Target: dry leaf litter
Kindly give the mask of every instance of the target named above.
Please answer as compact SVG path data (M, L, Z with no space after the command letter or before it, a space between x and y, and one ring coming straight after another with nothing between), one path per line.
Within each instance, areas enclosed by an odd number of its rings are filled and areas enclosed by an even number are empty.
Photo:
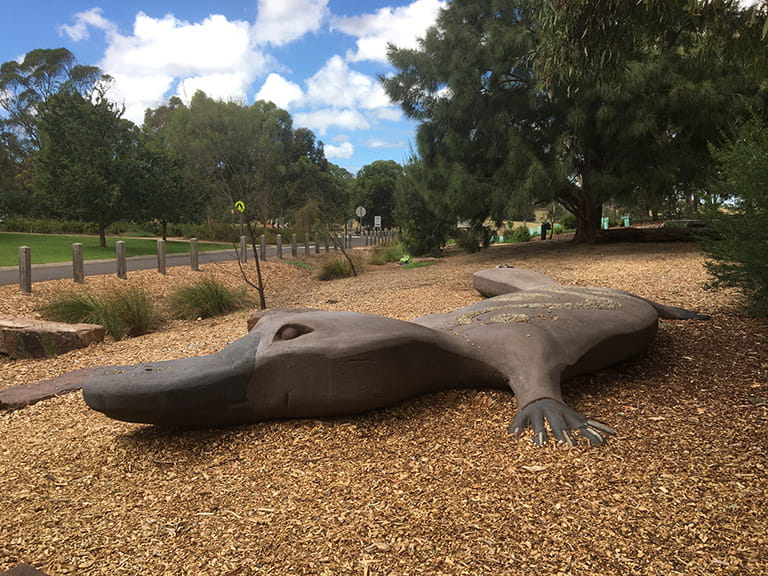
M429 267L405 270L394 264L367 268L361 277L322 283L309 271L286 263L264 263L268 305L363 311L403 319L449 310L479 300L471 285L471 272L501 263L537 270L566 284L616 287L667 303L712 314L706 322L662 321L657 341L643 358L566 384L565 399L580 413L607 421L619 432L605 447L534 447L529 437L516 443L506 431L516 406L513 395L498 391L455 391L417 398L385 410L341 419L270 422L217 430L183 432L113 421L87 408L78 392L0 415L0 572L24 561L52 575L358 575L761 575L768 574L768 324L744 317L734 291L705 292L704 260L693 244L596 245L579 247L552 242L496 247L477 255L452 255ZM247 310L214 319L170 322L161 332L118 342L110 341L48 360L0 360L0 388L24 383L95 365L152 361L211 353L244 334ZM173 267L165 277L153 271L131 272L126 282L110 277L89 277L86 287L95 290L138 285L160 296L207 273L240 286L236 264L219 264L198 273ZM76 287L70 280L34 284L33 295L22 295L15 286L0 287L0 312L32 317L51 296Z

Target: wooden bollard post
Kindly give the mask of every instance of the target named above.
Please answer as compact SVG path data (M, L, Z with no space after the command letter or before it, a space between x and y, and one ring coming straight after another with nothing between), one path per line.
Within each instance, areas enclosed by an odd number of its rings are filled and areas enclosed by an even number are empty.
M158 272L162 274L166 274L166 244L165 240L159 239L157 242L157 262Z
M83 245L80 243L72 243L73 267L73 280L77 283L84 283Z
M297 235L294 233L291 238L291 248L292 258L296 258L298 254L297 241Z
M319 254L320 252L320 234L316 232L315 237L315 254Z
M261 235L260 238L260 257L262 261L266 260L266 239L265 235Z
M281 259L283 258L282 251L282 234L277 234L276 238L277 250L277 256L280 260Z
M247 262L247 245L246 236L242 235L240 238L240 261L243 263Z
M117 272L117 277L121 279L127 279L127 269L126 250L124 241L117 241L116 244Z
M21 246L19 249L19 280L20 290L24 293L32 293L31 267L31 249L27 246Z
M199 271L199 250L197 237L190 240L190 269L193 271Z

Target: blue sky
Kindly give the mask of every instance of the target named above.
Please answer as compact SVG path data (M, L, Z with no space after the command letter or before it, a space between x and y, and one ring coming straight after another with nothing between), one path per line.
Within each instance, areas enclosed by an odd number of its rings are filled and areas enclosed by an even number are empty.
M27 0L15 3L0 21L0 62L17 59L32 49L65 47L74 53L79 63L98 66L116 79L110 97L126 106L125 116L140 125L144 109L158 107L174 94L187 101L199 88L213 97L251 103L256 99L271 100L291 113L295 127L308 126L324 144L329 160L353 172L376 160L406 161L412 146L415 124L405 119L398 106L390 102L377 81L377 75L394 72L386 60L386 43L412 48L448 0L220 0L213 2L170 0Z

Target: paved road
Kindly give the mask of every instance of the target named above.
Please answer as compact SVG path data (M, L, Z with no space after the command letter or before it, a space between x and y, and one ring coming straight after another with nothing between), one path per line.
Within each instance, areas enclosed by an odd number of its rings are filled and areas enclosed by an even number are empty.
M32 283L73 277L72 263L32 264ZM85 277L94 275L117 274L116 260L97 260L84 262ZM199 253L199 264L202 269L208 263L236 260L237 256L234 249ZM126 259L128 272L138 270L157 269L157 255L153 256L139 256ZM0 285L13 284L19 284L19 272L17 266L11 267L0 267ZM166 254L166 267L190 266L190 254ZM276 246L266 246L266 253L267 259L277 259L277 254ZM291 259L291 244L283 244L283 259ZM364 240L360 237L352 236L352 247L363 246ZM302 242L298 247L298 255L302 257L305 253L305 247ZM250 263L252 260L253 252L250 248L247 255ZM315 253L314 244L310 245L311 254ZM325 249L321 244L321 253Z

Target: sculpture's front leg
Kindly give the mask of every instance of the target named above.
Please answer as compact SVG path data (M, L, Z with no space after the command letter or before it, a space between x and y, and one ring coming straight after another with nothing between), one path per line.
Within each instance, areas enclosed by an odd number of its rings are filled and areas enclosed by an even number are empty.
M615 431L603 423L586 418L569 408L561 401L550 398L540 398L520 407L509 428L509 432L517 439L526 427L531 426L534 433L534 442L540 446L546 443L547 439L546 425L548 424L557 441L571 445L575 444L573 435L576 431L592 445L603 445L605 440L602 434L614 435Z

